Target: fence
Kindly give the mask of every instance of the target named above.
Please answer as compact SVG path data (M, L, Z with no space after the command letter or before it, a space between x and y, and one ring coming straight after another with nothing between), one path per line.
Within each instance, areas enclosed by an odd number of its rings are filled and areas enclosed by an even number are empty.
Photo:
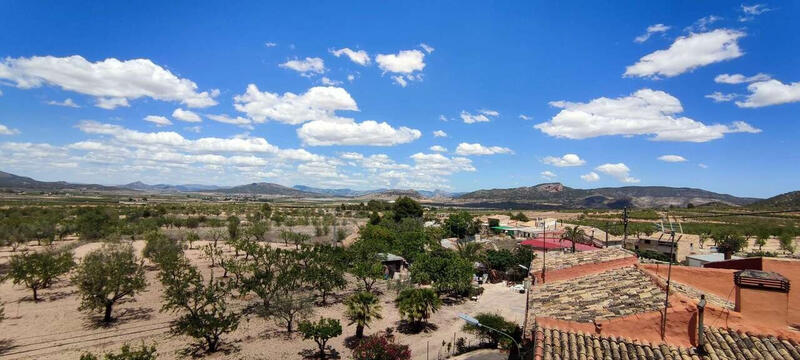
M460 332L454 332L452 336L445 339L435 339L427 340L425 355L425 360L439 360L446 359L475 350L488 347L489 343L483 341L479 338L471 334ZM422 356L414 356L415 359L422 359Z

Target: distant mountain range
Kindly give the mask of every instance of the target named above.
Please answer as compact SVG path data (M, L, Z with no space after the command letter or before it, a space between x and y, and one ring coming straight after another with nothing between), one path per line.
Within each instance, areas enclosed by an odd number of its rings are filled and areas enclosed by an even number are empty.
M407 189L393 189L355 190L346 188L330 189L298 185L290 187L272 183L254 183L231 187L193 184L175 185L163 184L149 185L138 181L124 185L110 186L91 184L76 184L64 182L44 182L0 171L0 189L49 191L72 190L106 192L128 192L185 193L194 192L198 193L299 198L329 198L378 199L390 200L400 196L408 196L418 199L423 199L435 204L463 206L503 208L621 208L626 206L643 208L675 206L684 207L690 203L694 205L713 204L766 208L775 207L800 207L800 191L784 194L765 200L721 194L699 189L656 186L632 186L612 188L580 189L571 188L558 183L548 183L527 187L479 190L466 193L451 193L439 190L431 191Z
M746 198L712 192L700 189L656 186L632 186L613 188L581 189L570 188L558 183L547 183L529 187L502 189L479 190L458 196L457 201L463 202L502 203L547 207L586 208L609 208L636 207L644 208L673 206L684 207L690 203L697 205L714 202L740 206L750 204L758 200L754 198Z
M78 184L61 181L55 182L48 182L38 181L31 178L16 175L0 171L0 188L16 190L58 191L63 190L107 191L116 191L123 190L118 187L100 185L96 184Z

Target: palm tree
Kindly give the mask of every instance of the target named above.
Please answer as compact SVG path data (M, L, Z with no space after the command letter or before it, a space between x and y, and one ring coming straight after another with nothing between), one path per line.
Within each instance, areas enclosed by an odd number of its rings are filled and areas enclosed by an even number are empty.
M356 338L359 339L363 338L364 328L369 326L369 323L377 319L382 319L381 312L382 308L376 295L370 292L365 291L354 294L347 299L345 303L347 307L345 315L350 322L348 325L356 324Z
M583 239L585 237L585 233L583 229L581 229L577 226L572 227L566 226L563 234L562 235L562 239L566 239L571 241L572 245L572 252L575 253L576 249L576 242Z
M413 288L404 290L400 293L396 300L398 310L402 316L407 318L417 329L421 329L423 324L433 312L434 313L440 309L442 302L434 290L427 288Z
M458 241L456 245L458 254L463 258L472 262L481 262L483 259L483 244L475 242L470 242Z

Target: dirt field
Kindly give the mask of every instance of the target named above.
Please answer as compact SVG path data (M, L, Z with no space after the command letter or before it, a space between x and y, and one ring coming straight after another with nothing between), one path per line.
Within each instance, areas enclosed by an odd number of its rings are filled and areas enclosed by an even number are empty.
M119 305L113 310L117 321L107 328L98 324L99 313L91 315L78 311L79 301L76 291L66 278L40 293L42 301L34 304L29 290L6 281L0 285L0 298L5 304L6 319L0 323L0 356L4 359L76 359L86 350L95 352L117 350L124 343L157 345L159 358L168 359L180 358L192 340L187 337L170 335L168 331L173 314L160 312L162 287L156 278L157 270L147 271L148 286L146 291L136 296L134 300ZM430 351L429 358L434 359L447 352L441 341L452 342L454 337L464 337L473 342L474 338L461 332L462 321L456 317L458 313L497 312L521 324L524 317L525 295L512 292L502 284L485 285L484 295L477 301L469 301L456 305L446 305L429 320L439 328L433 332L407 335L395 331L398 342L410 345L414 359L426 359L426 351ZM288 336L282 328L271 321L252 316L242 320L238 330L224 337L226 351L210 355L209 359L301 359L300 351L316 348L312 340L303 341L299 334ZM337 303L326 307L317 307L312 318L323 316L342 320L343 335L331 341L331 345L340 352L343 359L350 358L350 352L344 345L344 339L355 334L355 326L348 326L342 314L345 307L340 301L356 289L353 282L347 289L337 294ZM400 317L393 303L394 293L389 291L382 294L383 318L366 330L367 334L398 325ZM204 271L209 272L208 261L201 256L200 250L187 250L187 255ZM75 248L76 259L80 257L102 245L98 243L88 243ZM9 249L0 249L0 259L7 260ZM141 240L133 244L139 251L144 246ZM197 242L195 249L204 243Z

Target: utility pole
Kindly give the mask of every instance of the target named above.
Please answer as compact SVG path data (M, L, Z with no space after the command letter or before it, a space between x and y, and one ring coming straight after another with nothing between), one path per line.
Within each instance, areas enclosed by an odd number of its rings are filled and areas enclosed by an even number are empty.
M605 224L605 246L607 249L608 245L608 238L609 234L608 233L609 228L609 224L607 221Z
M543 222L543 231L542 235L543 249L542 273L542 281L543 285L545 283L546 271L546 254L547 250L546 239L546 223Z
M668 276L666 284L666 291L664 309L663 317L661 327L661 334L662 340L665 340L666 332L667 316L667 312L669 304L669 299L671 279L671 269L673 260L675 245L675 235L674 230L671 230L671 243L670 256L668 268Z
M623 244L627 244L628 224L628 209L626 206L623 211L623 223L624 227Z

